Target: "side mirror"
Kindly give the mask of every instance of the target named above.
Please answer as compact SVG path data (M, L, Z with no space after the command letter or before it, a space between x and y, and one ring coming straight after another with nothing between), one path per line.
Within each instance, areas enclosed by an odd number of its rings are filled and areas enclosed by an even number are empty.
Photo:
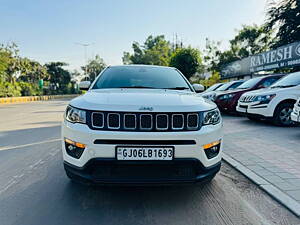
M83 81L79 83L79 89L82 90L88 90L91 84L91 82L89 81Z
M257 88L259 89L266 88L264 85L259 85Z
M193 87L197 94L198 93L203 92L205 88L204 87L203 85L199 84L193 84Z

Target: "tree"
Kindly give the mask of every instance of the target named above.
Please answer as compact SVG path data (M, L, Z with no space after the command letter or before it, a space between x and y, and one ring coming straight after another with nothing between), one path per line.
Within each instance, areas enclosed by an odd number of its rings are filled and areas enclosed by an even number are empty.
M19 69L20 75L19 79L26 82L36 83L41 79L45 79L49 78L49 75L45 66L43 66L38 62L31 60L27 58L20 58L19 65Z
M273 1L269 6L267 13L267 21L266 26L268 30L276 29L278 31L276 35L276 40L271 47L277 47L294 42L300 40L300 0L282 0L278 2Z
M82 67L82 70L86 72L86 74L89 78L90 81L93 81L96 77L106 66L106 65L103 59L98 55L97 56L96 54L95 59L89 60L88 64L87 65Z
M201 84L207 87L211 86L216 83L220 83L221 81L221 77L219 73L219 72L214 71L211 76L210 78L209 76L209 78L205 80L201 80L200 83Z
M53 92L54 89L55 93L65 93L68 85L69 84L71 79L71 75L70 72L64 69L63 66L65 66L69 65L63 62L50 62L45 65L49 74L50 88Z
M208 40L206 46L204 59L207 64L207 68L211 71L221 71L221 68L227 64L232 62L249 56L255 54L268 50L273 42L274 40L273 30L267 30L265 26L258 26L254 24L253 26L243 25L242 29L238 30L234 38L229 41L230 45L229 49L224 51L220 51L220 42L212 42Z
M237 34L234 38L235 39L230 40L231 48L235 49L236 54L239 58L243 58L265 51L269 49L270 45L274 40L273 36L271 35L273 34L272 30L267 30L265 26L259 26L255 24L251 26L247 25L243 25L241 30L239 30Z
M20 67L20 62L19 51L18 46L13 42L12 42L5 45L3 44L0 45L0 50L1 54L0 59L0 68L1 66L3 70L1 74L0 75L2 78L2 79L11 83L15 81L16 73L20 70L19 65Z
M220 46L221 42L217 41L219 42L212 41L207 38L206 39L206 43L204 51L203 49L204 54L203 58L205 69L208 71L214 71L218 70L218 68L219 58L221 53Z
M134 42L132 45L133 50L133 54L126 52L123 53L123 63L126 64L141 64L156 65L167 66L169 63L172 52L172 50L170 42L166 40L165 39L164 35L154 36L150 35L146 40L142 46L138 42Z
M3 51L0 49L0 82L4 82L5 81L7 77L7 73L6 73L9 63L9 54L8 56L7 52Z
M182 72L188 79L196 73L199 69L202 63L200 51L196 49L189 47L190 48L185 48L179 49L173 53L173 54L170 61L170 66L172 66L176 68Z

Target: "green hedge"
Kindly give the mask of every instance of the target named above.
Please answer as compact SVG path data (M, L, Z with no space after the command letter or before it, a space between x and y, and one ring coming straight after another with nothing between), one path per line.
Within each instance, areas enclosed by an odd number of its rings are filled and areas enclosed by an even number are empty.
M20 81L21 82L8 83L10 82L0 82L0 97L10 97L31 96L49 95L68 94L77 94L80 92L74 88L74 85L70 84L57 90L53 90L47 89L41 90L37 84Z
M41 90L39 88L37 84L35 84L24 82L16 82L12 83L6 82L1 82L0 85L0 97L10 97L29 96L36 96L41 95L43 94Z

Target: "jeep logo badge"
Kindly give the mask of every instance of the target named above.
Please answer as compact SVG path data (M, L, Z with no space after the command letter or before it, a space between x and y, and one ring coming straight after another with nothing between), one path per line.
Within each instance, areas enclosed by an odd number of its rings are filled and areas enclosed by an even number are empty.
M153 111L153 107L149 107L143 106L138 109L141 110Z

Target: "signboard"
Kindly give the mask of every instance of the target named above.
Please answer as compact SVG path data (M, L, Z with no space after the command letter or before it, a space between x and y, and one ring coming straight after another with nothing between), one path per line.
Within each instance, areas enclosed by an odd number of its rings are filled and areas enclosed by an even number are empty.
M287 45L282 46L276 49L250 56L241 60L236 61L224 66L221 72L221 77L224 79L241 75L248 75L259 71L263 71L272 70L280 68L296 66L300 66L300 42L294 42L294 43Z

